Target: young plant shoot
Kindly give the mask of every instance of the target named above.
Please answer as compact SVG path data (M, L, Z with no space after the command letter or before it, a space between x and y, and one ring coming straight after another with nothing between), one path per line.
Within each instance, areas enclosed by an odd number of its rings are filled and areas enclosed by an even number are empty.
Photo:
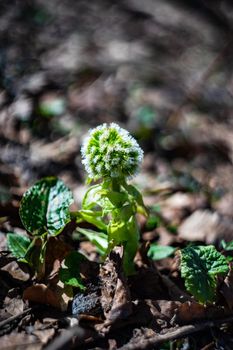
M85 140L81 149L82 161L88 174L88 178L89 182L99 180L99 183L92 186L88 189L83 199L82 208L78 213L78 222L84 220L94 225L104 232L96 232L96 241L101 233L102 240L104 233L107 241L107 250L105 247L105 256L117 245L124 245L123 267L127 275L134 274L134 258L138 248L139 238L139 232L136 217L137 212L147 216L147 211L143 202L142 196L138 190L128 182L138 171L143 158L143 152L135 139L124 129L114 123L101 125L91 130ZM89 235L89 230L80 229L80 232ZM93 237L93 229L91 232Z
M74 201L71 191L61 180L54 177L43 178L26 191L22 199L19 212L21 220L30 237L9 232L7 239L8 246L12 253L19 261L29 264L36 273L37 280L43 280L46 276L46 257L49 239L60 234L71 219L75 219L77 223L88 222L99 230L80 228L76 229L95 245L99 253L104 259L114 247L120 245L124 247L123 266L126 275L134 274L134 259L139 243L139 231L136 219L137 212L147 216L147 210L144 205L142 196L138 190L128 182L138 171L143 158L143 152L137 142L130 134L115 123L101 125L89 131L81 149L82 161L88 174L88 182L97 181L95 185L90 186L83 198L82 207L78 212L70 212L70 204ZM180 250L180 259L181 277L184 278L186 288L199 303L206 305L214 303L217 299L217 293L219 278L224 278L229 271L229 259L211 246L189 246ZM71 250L64 258L59 274L59 278L64 284L84 290L83 278L80 271L80 266L87 258L78 252ZM154 260L165 258L174 253L175 247L164 247L152 244L147 255Z

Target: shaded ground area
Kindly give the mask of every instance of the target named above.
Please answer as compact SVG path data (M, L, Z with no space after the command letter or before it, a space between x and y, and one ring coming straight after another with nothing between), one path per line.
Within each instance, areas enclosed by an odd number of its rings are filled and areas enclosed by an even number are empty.
M221 250L220 240L233 241L233 174L232 170L233 150L233 103L232 26L233 8L230 1L184 1L160 0L94 1L89 3L82 1L2 1L0 5L0 212L1 279L0 342L2 348L43 348L50 341L75 323L77 317L71 316L71 308L65 313L45 305L29 304L22 299L22 291L32 283L30 272L7 255L6 236L8 232L25 233L18 215L19 202L26 189L43 176L55 175L62 179L73 191L77 208L79 208L86 188L84 170L81 164L80 145L88 129L101 123L114 121L132 132L144 150L145 156L142 170L134 182L143 192L146 205L150 208L153 220L148 224L140 217L142 251L137 259L138 274L127 282L122 275L119 252L113 254L98 273L94 262L91 268L91 277L97 273L102 282L101 286L90 286L85 296L78 295L82 316L73 330L80 348L129 349L156 347L158 333L168 341L157 348L192 349L231 349L233 340L230 322L226 328L220 326L226 317L231 317L232 297L224 292L216 306L207 310L195 303L185 291L180 276L177 259L173 256L153 263L146 260L144 250L147 242L183 247L188 243L214 244ZM62 236L69 235L69 242L86 253L94 261L98 260L95 248L88 242L71 242L71 227ZM114 295L120 295L123 299L118 300L121 316L114 314ZM189 336L194 331L200 331L200 323L189 329L198 319L205 330L197 336ZM107 310L100 295L104 295L112 309ZM60 337L57 343L50 343L54 350L62 346ZM107 282L104 270L111 271ZM119 280L123 282L123 289L119 289ZM169 342L181 336L179 341ZM109 292L109 282L113 291Z

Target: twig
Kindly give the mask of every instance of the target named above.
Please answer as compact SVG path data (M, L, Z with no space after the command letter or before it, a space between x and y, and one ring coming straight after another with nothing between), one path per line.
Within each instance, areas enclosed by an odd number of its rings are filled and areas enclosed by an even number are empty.
M178 287L168 276L161 274L160 275L160 276L163 282L166 286L168 288L169 294L171 298L175 298L175 300L183 301L192 301L192 300L191 296L190 296L185 292Z
M2 328L7 324L16 320L17 319L22 317L26 315L33 310L33 308L29 308L16 315L10 317L0 322L0 328Z
M89 338L98 338L102 336L95 331L90 329L84 328L79 325L75 325L62 333L62 334L55 338L44 350L60 350L65 348L71 342L73 337L77 337L79 343L82 343Z
M141 338L137 343L135 342L129 343L125 345L120 348L117 349L120 350L144 350L152 348L158 345L163 342L183 337L199 331L219 325L233 321L233 316L223 319L203 322L191 325L186 325L173 330L161 335L156 335L149 338Z

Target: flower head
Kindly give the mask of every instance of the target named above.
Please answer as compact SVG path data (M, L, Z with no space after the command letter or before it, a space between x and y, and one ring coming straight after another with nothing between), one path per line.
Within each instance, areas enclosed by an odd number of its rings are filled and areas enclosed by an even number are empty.
M130 135L128 131L114 123L108 124L105 123L89 131L89 134L86 138L81 149L82 159L82 163L84 164L85 168L89 175L89 177L96 180L105 177L131 177L136 174L139 166L143 158L143 152L135 139Z

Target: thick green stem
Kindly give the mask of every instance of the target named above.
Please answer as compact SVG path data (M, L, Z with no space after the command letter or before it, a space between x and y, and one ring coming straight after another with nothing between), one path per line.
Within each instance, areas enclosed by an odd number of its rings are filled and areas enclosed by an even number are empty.
M116 192L120 192L120 182L118 178L113 178L111 179L112 191Z

